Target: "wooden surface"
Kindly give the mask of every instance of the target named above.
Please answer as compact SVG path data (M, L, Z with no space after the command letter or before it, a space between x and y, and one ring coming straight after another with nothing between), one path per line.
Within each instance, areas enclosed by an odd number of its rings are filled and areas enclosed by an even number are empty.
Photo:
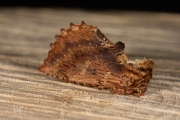
M135 12L121 11L98 11L87 11L72 9L37 9L15 8L4 8L0 10L0 120L47 120L45 119L57 120L63 119L64 120L96 120L117 120L121 119L126 120L134 119L161 120L180 120L180 32L180 14L166 13ZM72 22L78 24L83 20L90 25L97 26L106 36L108 38L114 42L122 41L126 44L125 52L131 60L137 59L150 58L154 60L155 66L153 73L153 77L144 96L140 97L118 95L116 94L110 94L108 90L99 90L92 88L85 87L69 83L65 83L58 79L50 77L38 71L38 67L42 64L50 48L49 43L55 41L54 35L59 33L60 28L69 28L69 23Z

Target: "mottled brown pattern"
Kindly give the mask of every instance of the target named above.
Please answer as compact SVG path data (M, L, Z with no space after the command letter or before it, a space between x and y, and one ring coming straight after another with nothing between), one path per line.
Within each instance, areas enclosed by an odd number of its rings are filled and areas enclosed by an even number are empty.
M69 29L61 29L61 34L56 36L56 42L49 44L51 45L51 49L48 54L47 58L42 66L40 66L39 70L51 76L56 77L63 80L67 82L72 82L86 86L92 86L101 89L105 88L110 89L110 92L125 95L132 95L139 96L143 95L146 90L147 90L147 86L152 77L152 70L155 63L151 60L145 60L147 59L142 60L130 61L127 57L124 52L125 45L121 42L113 43L105 37L105 35L96 27L88 26L83 22L79 25L75 25L71 23Z

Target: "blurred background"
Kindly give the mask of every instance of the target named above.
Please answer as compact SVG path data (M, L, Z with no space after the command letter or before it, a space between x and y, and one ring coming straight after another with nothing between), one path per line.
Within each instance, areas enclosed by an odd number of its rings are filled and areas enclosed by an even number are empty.
M169 1L144 1L120 0L112 0L108 1L104 0L105 1L101 1L95 0L97 1L91 0L83 0L85 1L79 0L50 0L52 1L46 0L37 1L31 0L4 0L0 2L0 7L51 7L56 8L54 7L60 8L58 7L75 8L80 8L88 10L107 10L111 9L116 10L128 10L145 11L149 11L168 12L180 12L180 8L177 0Z

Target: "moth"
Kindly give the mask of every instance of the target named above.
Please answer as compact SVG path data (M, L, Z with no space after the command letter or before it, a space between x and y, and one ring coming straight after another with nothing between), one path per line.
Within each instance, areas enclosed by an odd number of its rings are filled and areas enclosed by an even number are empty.
M40 71L48 75L58 78L67 82L70 82L86 86L93 87L100 89L109 89L111 93L114 93L124 95L129 95L140 96L144 94L147 89L149 82L152 78L152 72L154 64L153 60L149 59L137 60L133 61L128 59L128 58L124 52L125 44L122 42L113 43L107 38L105 36L97 27L87 25L83 20L82 23L77 25L70 23L70 28L66 29L61 29L61 33L55 36L56 40L55 42L50 44L51 48L46 59L45 58L44 64L39 67Z

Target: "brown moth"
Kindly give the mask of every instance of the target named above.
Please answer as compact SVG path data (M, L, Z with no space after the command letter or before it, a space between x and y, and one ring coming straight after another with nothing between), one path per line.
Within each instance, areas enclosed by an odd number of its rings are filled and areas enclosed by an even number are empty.
M63 80L67 82L71 82L83 85L88 86L96 87L100 89L110 89L111 92L123 95L132 95L139 96L143 95L147 88L149 82L152 78L152 70L155 63L151 60L140 60L130 61L124 52L125 45L121 42L113 43L108 39L105 36L97 27L90 26L86 24L82 21L81 25L74 25L72 22L69 29L61 29L61 34L55 36L56 40L55 42L50 44L51 50L49 51L47 59L45 59L44 64L38 69L42 72L46 73L46 74Z

